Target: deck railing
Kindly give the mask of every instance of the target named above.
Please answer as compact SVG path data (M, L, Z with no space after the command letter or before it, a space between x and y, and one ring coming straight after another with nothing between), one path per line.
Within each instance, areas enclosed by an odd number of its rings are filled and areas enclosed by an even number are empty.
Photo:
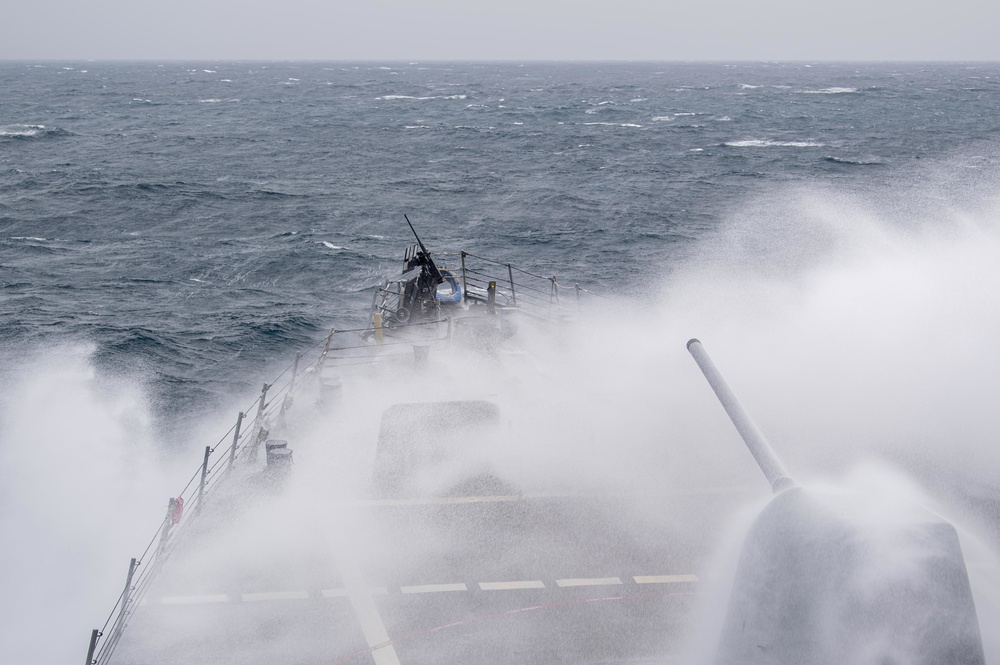
M459 267L449 269L461 288L464 306L483 306L493 313L494 308L516 309L519 313L537 318L556 318L584 308L595 294L575 283L569 285L559 282L555 276L547 277L518 268L511 264L462 251L457 256L460 262ZM378 325L377 315L385 327L406 325L395 316L400 309L405 280L389 280L376 290L372 304L372 325ZM444 318L440 307L436 317ZM437 255L447 259L448 254Z
M379 325L373 315L373 325L364 329L333 330L322 340L297 354L293 362L272 381L263 385L258 397L238 414L232 427L213 444L205 447L202 460L180 492L169 500L164 519L152 535L141 555L130 560L124 588L102 627L92 631L85 665L103 665L110 663L125 630L157 574L202 510L241 465L255 465L272 427L282 425L297 396L308 390L322 397L324 368L379 363L412 353L419 362L427 343L451 340L453 319L442 316L435 320L392 327ZM583 295L593 295L576 285L568 289L561 286L554 277L546 278L504 263L462 252L460 277L464 298L474 306L486 306L492 315L494 308L513 309L533 316L552 317L583 307ZM393 292L384 288L376 292L372 312L391 312ZM313 358L303 366L306 357Z

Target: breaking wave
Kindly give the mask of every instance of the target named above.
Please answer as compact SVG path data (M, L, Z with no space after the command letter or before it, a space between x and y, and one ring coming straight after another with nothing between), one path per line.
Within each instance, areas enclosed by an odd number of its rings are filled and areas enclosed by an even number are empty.
M761 147L788 147L803 148L824 147L825 144L812 141L781 141L750 139L743 140L723 142L722 145L728 147L750 147L754 148Z
M804 94L847 94L860 92L857 88L847 87L830 87L828 88L813 90L804 90L798 91Z
M8 125L0 125L0 138L25 139L64 135L69 133L65 131L57 128L51 128L38 124L12 124Z

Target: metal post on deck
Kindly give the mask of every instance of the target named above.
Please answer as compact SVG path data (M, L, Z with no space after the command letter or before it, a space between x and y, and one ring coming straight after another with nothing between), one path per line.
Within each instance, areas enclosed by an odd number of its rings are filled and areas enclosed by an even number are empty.
M576 298L578 306L578 309L582 308L581 301L581 292L582 290L579 284L575 284Z
M122 596L121 607L119 614L116 620L114 630L110 642L117 642L123 629L123 623L129 600L134 573L138 565L137 558L131 558L125 586Z
M461 261L462 279L462 283L463 299L468 292L467 277L466 262L465 264L466 252L461 250Z
M206 483L208 472L208 466L209 458L213 451L212 447L206 446L205 451L204 459L201 471L201 479L198 492L198 502L196 508L199 512L201 510Z
M266 406L266 398L270 385L264 382L262 389L254 422L255 424L257 435L252 445L250 453L250 461L256 461L258 454L258 449L260 441L259 433L263 428L263 417Z
M241 432L241 426L245 415L242 411L239 412L237 421L234 432L233 442L230 449L228 468L231 470L235 462L236 453Z
M288 393L289 395L293 392L297 375L299 363L302 356L302 352L298 352L296 356L293 364L291 376Z
M511 296L511 300L512 306L516 306L516 297L512 272L512 267L510 263L507 264L510 284Z
M490 315L495 313L496 285L496 281L490 281L488 285L487 294L487 310Z
M158 549L161 553L163 551L167 542L172 524L172 520L174 509L174 499L172 496L168 501L165 518L161 530L161 534Z
M286 412L292 407L294 399L294 392L295 382L299 361L301 357L302 353L297 353L292 368L291 376L288 387L283 399L278 417L278 423L279 427L284 428L286 423Z
M555 277L554 276L550 278L551 284L550 303L559 303L558 285Z
M383 318L381 313L374 313L373 318L374 337L377 345L381 345L383 342Z
M331 331L325 340L324 347L316 363L316 375L318 379L321 378L322 370L325 364L326 359L329 353L333 337L336 331L335 329L331 329Z
M90 640L86 661L86 665L93 665L97 662L94 659L94 655L98 638L103 634L97 629L93 629Z
M266 395L271 385L264 383L262 387L261 395L258 401L258 406L256 416L256 423L259 427L261 424L263 413L266 406Z

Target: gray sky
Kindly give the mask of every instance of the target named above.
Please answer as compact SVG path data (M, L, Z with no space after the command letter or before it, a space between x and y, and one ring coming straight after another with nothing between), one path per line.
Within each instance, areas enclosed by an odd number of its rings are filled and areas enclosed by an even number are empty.
M509 0L505 2L465 0L175 0L155 3L139 0L11 0L0 13L0 59L311 59L334 60L763 60L1000 60L1000 0L757 0L748 3L735 0L619 0L613 3L578 0Z

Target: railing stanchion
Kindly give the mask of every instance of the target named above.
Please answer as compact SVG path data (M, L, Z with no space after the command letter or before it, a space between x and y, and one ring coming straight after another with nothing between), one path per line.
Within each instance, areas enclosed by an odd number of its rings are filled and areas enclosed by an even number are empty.
M487 294L487 310L490 315L495 313L496 281L490 281L488 285Z
M101 634L98 629L93 629L90 640L88 652L87 654L86 665L94 665L95 662L94 657L97 641Z
M510 284L511 295L511 299L512 305L516 307L516 298L512 271L512 267L510 263L507 264Z
M206 481L208 473L208 466L209 458L213 450L210 446L206 446L205 451L203 464L201 470L201 479L198 491L196 511L200 512L202 506L204 493L206 485Z
M322 373L326 359L329 353L333 337L336 332L336 329L332 329L325 341L324 347L316 363L316 375L317 379L321 379Z
M228 468L231 470L234 465L238 443L241 432L241 426L245 415L242 411L239 412L237 422L235 427L233 441L230 450Z
M461 255L462 282L463 299L468 292L467 276L466 263L465 261L466 257L466 252L462 250Z
M163 551L166 545L173 522L173 518L175 513L175 499L172 497L168 499L165 519L161 528L160 540L158 546L158 553Z
M288 393L289 395L293 392L297 375L299 363L302 356L302 352L298 352L296 355L292 370Z
M582 308L581 299L581 288L579 284L575 284L576 298L578 306L578 310Z
M108 643L113 643L117 642L123 629L124 618L130 598L133 578L135 570L138 564L135 557L131 558L125 586L122 598L121 607L119 614L116 620L112 635Z
M266 404L266 398L270 385L264 382L262 389L254 422L256 431L250 454L250 461L256 461L258 454L258 449L260 441L260 433L264 430L263 421L263 417Z

